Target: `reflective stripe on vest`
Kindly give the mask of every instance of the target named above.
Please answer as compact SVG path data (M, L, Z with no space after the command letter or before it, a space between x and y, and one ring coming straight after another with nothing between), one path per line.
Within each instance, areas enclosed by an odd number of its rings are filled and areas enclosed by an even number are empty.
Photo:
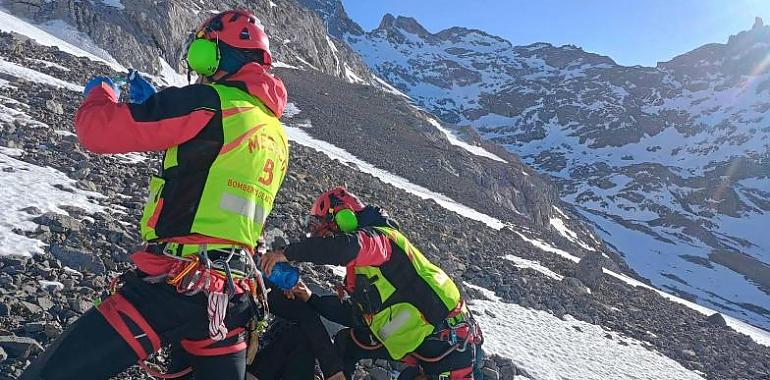
M197 234L233 241L251 247L255 246L264 224L274 205L274 200L285 176L289 157L286 133L278 120L260 100L237 88L215 84L211 86L219 93L222 111L221 131L208 131L210 135L219 136L221 145L214 146L210 138L204 141L202 137L206 129L195 138L179 146L169 148L165 153L163 163L164 173L175 173L162 177L154 177L141 223L141 233L145 241L161 238ZM203 158L211 162L208 169L200 167L200 162L183 162L192 158L181 154L187 145L195 154L197 145L206 150ZM205 128L216 128L212 125Z

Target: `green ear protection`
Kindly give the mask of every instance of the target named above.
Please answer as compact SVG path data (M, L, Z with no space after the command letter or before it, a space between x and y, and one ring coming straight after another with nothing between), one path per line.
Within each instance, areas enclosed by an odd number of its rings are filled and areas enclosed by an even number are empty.
M334 214L334 219L340 231L344 233L350 233L355 231L358 227L358 220L355 212L349 209L343 209Z
M186 59L190 69L201 75L208 77L212 76L218 70L221 58L221 54L217 42L201 38L196 38L189 46Z

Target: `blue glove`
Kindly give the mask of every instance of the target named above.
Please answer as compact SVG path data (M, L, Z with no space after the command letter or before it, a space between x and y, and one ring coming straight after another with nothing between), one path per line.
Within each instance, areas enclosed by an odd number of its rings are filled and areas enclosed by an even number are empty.
M129 102L139 104L143 103L151 96L157 92L156 88L136 71L134 70L129 70L128 78L129 88Z
M86 84L83 91L83 94L86 98L92 89L98 87L103 83L105 83L112 88L115 93L117 99L120 97L121 91L119 87L114 83L112 79L102 76L96 76L89 80Z

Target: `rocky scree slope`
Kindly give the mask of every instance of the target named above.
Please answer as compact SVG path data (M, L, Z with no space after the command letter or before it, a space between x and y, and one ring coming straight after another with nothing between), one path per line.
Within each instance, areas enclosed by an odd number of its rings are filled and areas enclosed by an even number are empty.
M625 258L630 267L658 287L764 327L770 327L770 246L764 226L770 225L770 155L770 77L767 58L770 53L770 29L759 18L751 29L731 37L726 44L710 44L653 67L623 67L608 58L570 45L557 47L543 42L521 47L482 31L456 27L432 34L412 18L386 15L378 28L366 33L346 16L339 0L302 2L324 16L329 31L352 46L375 72L444 121L470 127L482 138L505 146L533 167L552 176L561 187L561 197L592 223L603 239Z
M561 256L539 249L522 239L523 232L532 239L548 240L538 229L514 227L496 231L383 182L316 151L292 142L292 165L268 228L271 234L285 233L290 240L299 238L303 216L316 193L343 182L369 202L381 203L400 220L410 236L432 260L439 261L453 278L488 288L507 301L530 308L548 311L559 317L569 315L639 340L690 369L701 371L714 379L734 378L763 379L770 375L770 349L725 326L718 317L711 318L669 301L648 290L630 287L614 278L602 276L598 254L578 266ZM68 207L61 213L40 214L40 210L24 208L38 227L13 231L46 242L45 252L30 258L6 255L0 256L0 375L13 379L31 358L90 306L94 296L104 290L111 277L127 268L127 254L139 244L136 228L144 199L147 176L154 171L158 156L101 156L82 151L72 132L71 118L82 96L78 93L3 73L0 89L0 104L8 117L0 118L0 147L18 150L16 159L57 169L74 180L74 186L61 186L61 190L75 193L86 189L104 195L91 198L105 207L104 213ZM9 62L44 70L54 77L72 83L83 83L91 73L117 75L105 66L3 33L0 37L0 53ZM560 281L503 258L508 254L539 262L565 278ZM303 266L303 274L320 283L334 278L328 269ZM516 371L507 361L499 360L494 364L505 377ZM307 124L302 111L286 122L296 129ZM140 374L130 371L123 378L139 378ZM4 174L19 170L3 164ZM471 298L484 297L480 292L468 291ZM61 69L43 62L57 62ZM591 285L590 294L583 283Z
M548 227L550 218L562 218L564 223L576 236L566 236L551 228L553 238L579 250L602 249L589 229L575 218L560 217L552 206L557 206L569 214L569 208L561 204L555 189L524 166L514 155L503 153L510 165L478 158L452 146L425 113L406 106L403 97L383 95L371 88L353 86L349 97L336 82L327 79L319 82L317 91L301 83L305 78L290 71L285 76L298 79L292 87L308 92L302 95L300 106L307 110L312 122L324 128L310 129L309 134L342 144L344 148L378 166L403 176L419 184L508 221ZM273 43L272 49L277 60L301 68L343 79L347 82L367 84L371 87L388 90L388 85L377 80L348 45L325 33L324 21L313 12L292 1L165 2L155 5L141 1L123 2L123 8L103 2L49 1L5 1L1 4L19 16L39 22L45 27L55 24L71 33L80 33L80 38L89 38L119 61L155 73L168 73L170 68L154 58L160 56L174 67L179 67L184 43L192 29L214 10L235 7L252 8L262 21ZM348 119L349 111L356 108L369 108L366 97L379 100L379 118ZM376 151L378 144L368 144L367 137L388 143ZM346 133L351 128L362 128L363 133ZM73 25L77 30L60 26L62 22ZM322 86L333 85L338 87L327 92ZM392 103L394 110L386 108Z

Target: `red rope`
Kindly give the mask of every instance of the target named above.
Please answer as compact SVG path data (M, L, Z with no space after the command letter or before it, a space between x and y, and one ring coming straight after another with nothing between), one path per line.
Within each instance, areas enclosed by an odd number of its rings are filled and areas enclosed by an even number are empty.
M353 342L361 348L368 351L373 351L383 347L383 346L382 342L374 345L368 345L363 343L358 340L354 333L354 329L349 329L351 338Z

